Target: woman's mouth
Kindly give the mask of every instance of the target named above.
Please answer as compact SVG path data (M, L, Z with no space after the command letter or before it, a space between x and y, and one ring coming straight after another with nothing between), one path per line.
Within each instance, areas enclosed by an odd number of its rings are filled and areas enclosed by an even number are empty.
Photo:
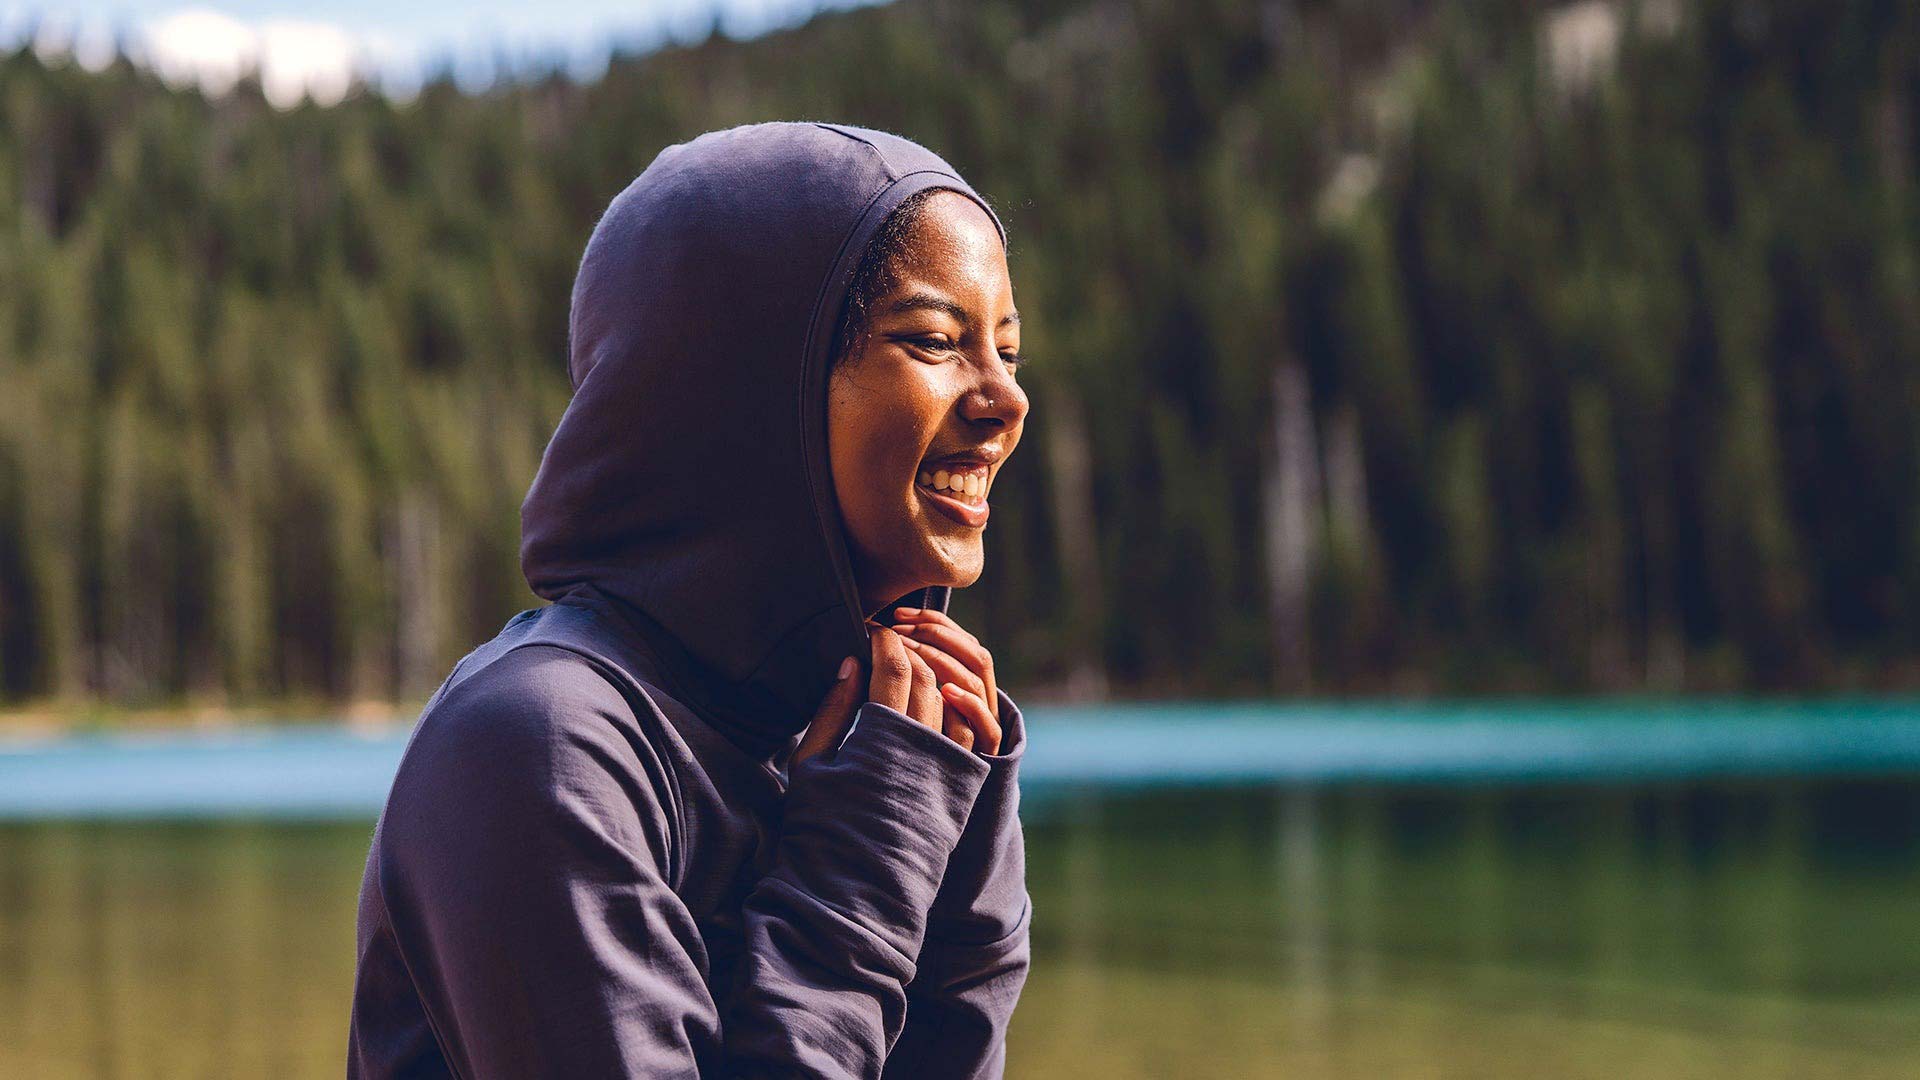
M947 517L961 524L977 528L984 526L988 519L987 491L990 483L991 471L988 465L982 464L960 469L919 470L915 488Z

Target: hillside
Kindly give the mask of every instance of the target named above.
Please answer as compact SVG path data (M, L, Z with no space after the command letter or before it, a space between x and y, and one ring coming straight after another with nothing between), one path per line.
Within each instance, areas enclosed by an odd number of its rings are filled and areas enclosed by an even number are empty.
M762 37L619 58L590 85L553 76L468 95L443 81L404 106L362 93L333 108L272 109L251 86L211 103L121 62L96 75L16 51L0 65L0 701L233 701L416 695L532 598L516 573L517 507L566 396L565 329L570 276L597 211L664 146L711 128L763 118L835 118L901 132L938 149L1005 211L1035 406L1028 440L997 491L987 576L955 608L993 646L1006 682L1112 694L1860 689L1920 686L1920 428L1919 16L1911 5L1733 4L936 3L905 0Z

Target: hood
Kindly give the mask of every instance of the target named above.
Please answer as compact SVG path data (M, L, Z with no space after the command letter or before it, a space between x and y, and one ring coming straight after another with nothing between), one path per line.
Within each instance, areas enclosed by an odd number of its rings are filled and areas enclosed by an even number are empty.
M940 157L904 138L857 127L784 121L713 132L668 148L608 206L590 237L574 284L570 323L571 396L522 506L521 569L540 597L610 608L643 640L661 670L650 674L745 750L761 756L805 727L845 655L868 656L867 635L830 474L826 420L830 340L853 272L887 214L918 190L947 187L974 198L1005 233L992 209ZM946 589L906 601L945 609Z

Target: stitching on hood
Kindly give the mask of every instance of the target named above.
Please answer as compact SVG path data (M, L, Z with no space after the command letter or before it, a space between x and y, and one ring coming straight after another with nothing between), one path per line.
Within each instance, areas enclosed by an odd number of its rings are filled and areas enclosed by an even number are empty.
M827 524L809 451L812 444L812 427L826 423L825 409L817 419L810 412L810 372L816 355L832 345L816 346L827 297L840 275L839 270L855 238L881 198L904 178L896 177L875 190L847 230L817 290L803 341L798 398L801 465L807 486L809 512L815 528L825 543L830 557L838 556L832 569L840 595L834 604L804 619L785 636L772 642L750 670L749 682L758 676L788 638L810 626L823 615L846 605L848 588L853 589L855 630L864 633L858 601L858 584L855 580L843 526L837 544ZM825 485L831 490L832 480L830 462L825 462ZM869 141L857 139L882 157ZM832 358L821 356L820 363L826 364ZM824 369L821 373L823 383L828 373ZM821 124L828 130L838 130Z
M815 122L815 126L842 136L866 146L885 167L890 183L900 180L903 176L896 170L892 161L881 147L870 139L857 132L835 124L823 122Z

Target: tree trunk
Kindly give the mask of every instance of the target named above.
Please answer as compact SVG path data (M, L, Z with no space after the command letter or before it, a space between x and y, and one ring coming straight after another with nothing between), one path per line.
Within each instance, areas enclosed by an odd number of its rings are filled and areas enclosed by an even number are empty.
M438 507L432 496L416 488L402 494L393 523L390 565L394 574L397 695L403 699L426 693L438 682L439 650L443 621L441 577L442 557Z
M1288 359L1275 367L1272 380L1273 427L1271 453L1263 485L1269 609L1274 661L1273 680L1278 690L1303 691L1312 688L1309 592L1318 552L1317 535L1322 494L1322 477L1316 449L1310 387L1303 367Z
M1099 546L1093 506L1091 447L1080 400L1063 384L1049 395L1046 433L1058 551L1067 597L1067 626L1068 696L1081 700L1105 698L1108 689L1100 642L1105 610Z

